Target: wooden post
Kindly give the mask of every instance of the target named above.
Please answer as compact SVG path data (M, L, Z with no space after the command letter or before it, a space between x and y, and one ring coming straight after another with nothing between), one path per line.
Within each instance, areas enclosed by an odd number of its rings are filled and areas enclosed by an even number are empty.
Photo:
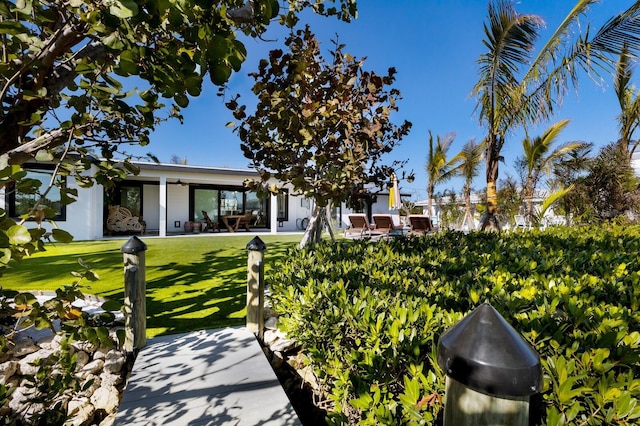
M265 244L259 237L255 237L247 244L248 256L247 296L247 329L262 340L264 325L264 252L266 248Z
M447 375L444 417L444 426L481 426L485 425L500 426L527 426L529 422L529 400L531 395L540 392L542 385L542 371L539 356L524 338L504 320L502 316L488 303L484 303L443 334L439 340L437 351L438 362Z
M147 245L136 236L133 236L120 248L123 253L125 286L124 298L125 322L125 339L124 348L127 353L134 354L146 345L146 301L145 252L147 249Z

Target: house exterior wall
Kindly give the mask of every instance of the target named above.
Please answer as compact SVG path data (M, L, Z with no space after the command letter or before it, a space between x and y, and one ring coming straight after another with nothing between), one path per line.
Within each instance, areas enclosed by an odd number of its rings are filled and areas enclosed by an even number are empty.
M184 223L190 219L190 185L225 188L242 187L245 180L258 177L253 170L239 170L193 166L139 163L140 173L125 180L130 183L139 182L142 187L142 215L148 232L161 236L184 232ZM67 187L77 189L78 193L77 201L66 206L66 219L56 221L57 226L72 234L75 240L96 240L104 238L105 214L106 209L104 188L97 184L89 188L80 188L72 177L68 177ZM288 191L288 217L282 221L278 221L275 195L269 200L270 218L270 229L265 229L271 233L286 232L303 232L302 220L311 218L314 207L313 201L294 195L291 187L284 186ZM378 193L378 201L371 206L371 213L389 213L397 215L397 211L388 211L388 195ZM349 227L348 214L352 212L343 205L339 210L341 217L333 224L336 229ZM0 208L7 209L4 189L0 189ZM50 232L52 226L46 222L43 226ZM181 186L178 181L187 184ZM87 172L93 174L95 170Z

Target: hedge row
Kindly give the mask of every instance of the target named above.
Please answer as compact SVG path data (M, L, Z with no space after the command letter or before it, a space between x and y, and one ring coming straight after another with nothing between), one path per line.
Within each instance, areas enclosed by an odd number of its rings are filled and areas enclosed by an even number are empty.
M286 261L279 262L267 279L274 308L279 312L281 327L301 344L306 358L316 371L325 394L333 407L327 419L330 424L440 424L444 398L445 376L437 364L436 349L439 336L483 302L490 302L540 353L544 376L543 393L533 400L532 423L558 425L637 424L640 417L640 312L640 228L613 226L607 229L587 228L505 233L473 233L443 232L421 238L406 238L375 242L346 240L291 252Z

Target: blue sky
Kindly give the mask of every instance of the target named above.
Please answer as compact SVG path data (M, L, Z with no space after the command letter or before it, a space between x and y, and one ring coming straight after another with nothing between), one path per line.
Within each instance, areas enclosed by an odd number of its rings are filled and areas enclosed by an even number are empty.
M436 136L455 131L456 137L450 152L453 156L469 139L481 140L485 134L474 111L477 102L469 94L477 78L476 60L483 51L483 27L487 13L487 1L480 0L359 0L359 17L348 25L333 19L304 14L301 24L308 23L325 48L329 48L331 39L338 35L340 42L346 44L345 51L356 57L367 57L365 68L383 74L392 65L398 71L395 87L401 91L403 97L393 121L399 125L405 118L413 123L412 131L387 158L389 163L394 159L409 161L406 169L415 171L416 179L413 183L401 182L402 193L411 193L413 201L425 199L427 181L425 170L429 129ZM184 113L184 124L175 121L163 124L154 132L150 146L130 150L137 154L151 152L163 162L169 162L172 155L186 157L189 165L247 168L249 163L242 155L238 138L224 125L233 119L213 85L208 84L199 98L193 99ZM564 118L572 120L560 137L561 142L579 140L602 146L617 139L617 117L619 111L610 75L602 75L604 81L599 85L583 74L578 91L571 89L553 121L542 124L535 134L539 134L550 124ZM242 103L253 105L255 100L250 90L253 80L247 75L270 50L281 47L287 33L274 24L263 38L274 41L244 40L249 55L240 72L232 76L229 85L228 97L240 92ZM572 7L575 1L539 0L521 0L517 6L518 12L539 14L547 24L540 40L545 41ZM602 0L581 20L582 28L591 23L593 32L611 17L632 5L633 0ZM508 173L515 176L512 165L521 152L522 132L510 135L503 151L506 164L501 164L500 177ZM436 192L446 189L461 190L461 181L452 181L437 187ZM473 188L479 190L485 187L483 166Z

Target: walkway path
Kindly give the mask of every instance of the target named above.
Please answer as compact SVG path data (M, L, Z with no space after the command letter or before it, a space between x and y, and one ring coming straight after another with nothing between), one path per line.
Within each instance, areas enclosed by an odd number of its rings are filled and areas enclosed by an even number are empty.
M115 421L115 425L174 425L178 426L197 425L297 425L301 424L254 335L243 328L227 328L223 329L198 331L185 334L161 336L149 340L137 357Z

